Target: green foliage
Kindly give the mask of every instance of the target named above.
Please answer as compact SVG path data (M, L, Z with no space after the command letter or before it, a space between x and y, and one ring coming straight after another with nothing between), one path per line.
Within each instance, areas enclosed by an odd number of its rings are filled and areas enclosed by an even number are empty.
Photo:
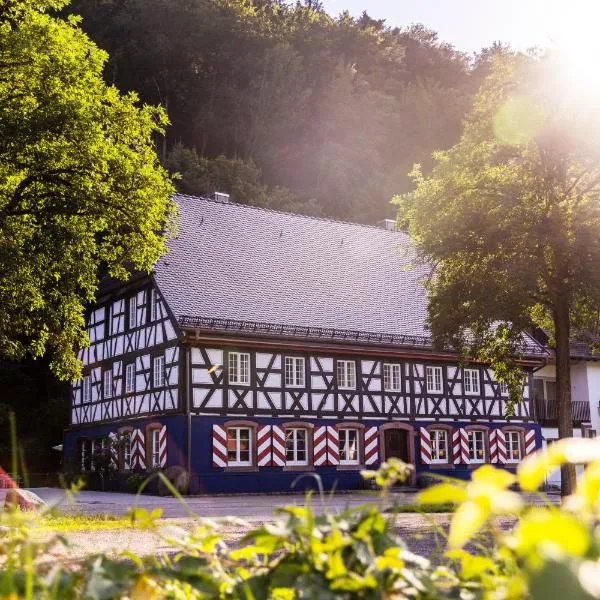
M487 464L476 471L470 482L447 480L420 493L419 503L445 505L450 501L458 505L450 526L447 551L435 564L410 552L396 533L393 514L388 517L376 507L348 509L339 514L315 513L308 495L306 505L278 509L276 522L255 528L237 518L223 521L250 530L241 543L230 549L219 535L219 522L199 518L192 531L161 520L162 511L137 508L131 512L132 525L159 534L164 544L176 550L168 554L143 558L127 553L117 560L95 555L76 563L56 560L49 572L45 561L49 552L66 541L59 535L37 543L36 530L46 531L54 521L57 530L70 531L77 519L15 512L0 514L0 594L16 598L157 599L167 598L276 599L344 599L409 598L427 600L444 598L561 600L565 598L599 598L600 532L596 526L600 513L600 443L597 439L562 440L549 449L524 460L515 475ZM524 489L535 490L549 469L568 461L588 465L576 493L559 507L550 503L528 506L512 488L516 482ZM373 475L385 489L406 474L406 466L393 459ZM511 518L514 524L510 529L497 528L495 520L498 515ZM90 528L122 524L120 520L90 520Z
M165 249L163 235L169 229L172 210L169 198L172 189L165 171L158 164L152 137L161 133L167 122L164 111L148 106L138 107L136 95L123 95L103 81L102 73L108 56L91 42L79 27L77 19L59 20L48 12L66 4L59 1L9 2L9 9L0 13L0 258L0 354L11 359L49 354L51 369L65 380L77 377L80 367L73 351L88 342L84 326L84 306L94 298L101 274L127 278L129 269L148 270Z

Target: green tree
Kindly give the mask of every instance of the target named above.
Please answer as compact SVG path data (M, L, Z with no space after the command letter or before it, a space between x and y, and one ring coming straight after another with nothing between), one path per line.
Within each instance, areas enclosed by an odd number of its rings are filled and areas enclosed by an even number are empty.
M505 57L498 59L480 91L466 122L461 141L448 151L437 154L434 171L425 178L417 166L413 174L417 190L397 199L400 220L406 220L423 256L436 267L429 284L429 322L436 342L467 349L471 355L487 357L506 367L510 352L519 350L519 335L537 325L552 333L556 352L558 425L560 438L573 436L568 346L573 332L595 329L600 297L600 168L599 122L595 102L590 101L589 90L577 88L560 56L554 53L539 59L532 57ZM563 467L563 494L573 490L575 474L573 467ZM503 369L500 373L508 379L512 399L520 382L516 371Z
M165 250L164 233L169 231L173 209L169 198L173 188L164 169L158 164L153 138L161 133L167 118L162 110L146 106L138 108L136 95L121 95L114 87L104 84L102 71L108 57L79 28L77 19L60 20L50 13L65 6L64 0L0 1L0 354L11 359L48 354L51 369L64 379L78 376L80 367L74 352L87 341L84 322L85 304L94 299L101 274L127 278L130 269L147 270Z

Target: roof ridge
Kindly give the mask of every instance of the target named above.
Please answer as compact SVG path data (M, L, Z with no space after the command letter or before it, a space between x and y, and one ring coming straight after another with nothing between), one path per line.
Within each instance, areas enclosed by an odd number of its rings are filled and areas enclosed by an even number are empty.
M323 217L291 212L265 207L228 201L223 201L204 196L197 196L175 192L174 197L181 197L196 200L202 200L218 204L227 205L272 213L282 215L292 216L327 222L362 227L388 233L402 233L405 237L410 237L407 232L401 231L391 231L378 226L360 223L329 217Z

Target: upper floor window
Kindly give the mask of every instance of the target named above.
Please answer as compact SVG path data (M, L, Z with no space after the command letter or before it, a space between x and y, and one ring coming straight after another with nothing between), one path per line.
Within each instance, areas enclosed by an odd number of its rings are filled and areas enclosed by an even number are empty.
M151 430L151 468L160 467L160 429L156 428Z
M345 465L355 465L359 464L359 430L351 428L343 428L339 430L339 440L340 464Z
M164 356L158 356L154 358L153 365L153 384L155 388L162 387L165 385L165 360Z
M337 360L337 380L338 388L345 389L356 389L356 366L355 361L349 360Z
M286 464L290 466L300 466L308 464L307 441L308 430L304 428L288 428L286 431Z
M444 429L433 429L431 432L431 463L449 463L449 455L448 432Z
M303 387L305 384L305 360L301 357L285 357L285 385L288 387Z
M229 357L228 369L229 383L247 385L250 383L250 353L230 352Z
M426 366L426 388L427 392L442 392L442 368L434 366Z
M521 437L521 433L518 431L505 431L506 449L507 462L512 463L516 463L520 462L522 458Z
M150 293L150 317L151 321L156 321L158 318L158 295L156 290L152 289Z
M503 395L508 395L508 386L506 382L500 382L499 385L500 394Z
M479 393L480 389L479 372L477 369L463 369L463 380L464 392L470 394L475 394Z
M383 370L384 390L389 391L401 391L401 365L397 364L389 364L385 363L383 366Z
M89 403L92 399L91 380L91 376L83 376L82 387L82 401L85 403Z
M134 329L137 325L137 297L135 295L129 298L129 306L128 325L129 329Z
M486 460L485 431L473 430L468 432L469 459L471 463L484 463Z
M135 378L136 380L135 371L135 363L131 363L126 366L125 379L125 392L130 393L135 392Z
M103 378L103 395L104 399L112 398L113 392L113 376L112 369L107 369L109 370L104 371Z
M248 427L229 427L227 430L227 444L228 466L252 466L252 430Z

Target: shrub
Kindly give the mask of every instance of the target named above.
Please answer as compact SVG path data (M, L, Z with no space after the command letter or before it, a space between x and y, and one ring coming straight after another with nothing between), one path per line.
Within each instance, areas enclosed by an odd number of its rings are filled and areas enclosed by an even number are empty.
M388 492L392 484L407 473L407 466L394 460L383 464L378 471L364 474L382 489L381 506L351 509L337 515L314 513L309 494L305 505L278 509L279 521L250 531L237 549L231 549L220 539L216 523L201 519L192 533L173 525L162 527L158 520L162 512L136 509L130 514L136 526L158 532L166 542L177 547L176 554L141 559L130 554L119 561L95 555L75 565L69 562L57 563L49 571L41 559L60 538L40 544L31 541L34 517L16 512L2 515L0 594L31 598L145 598L297 599L438 599L516 599L551 600L600 598L600 531L597 527L600 510L600 440L561 440L548 450L523 461L515 475L487 464L474 472L470 482L445 480L419 493L420 504L456 505L448 534L448 547L441 564L434 565L427 559L411 553L395 533L394 514L387 505ZM537 491L548 470L566 462L588 463L575 494L559 506L546 503L530 507L512 487L517 482L525 491ZM498 515L513 518L515 526L506 532L495 525Z

